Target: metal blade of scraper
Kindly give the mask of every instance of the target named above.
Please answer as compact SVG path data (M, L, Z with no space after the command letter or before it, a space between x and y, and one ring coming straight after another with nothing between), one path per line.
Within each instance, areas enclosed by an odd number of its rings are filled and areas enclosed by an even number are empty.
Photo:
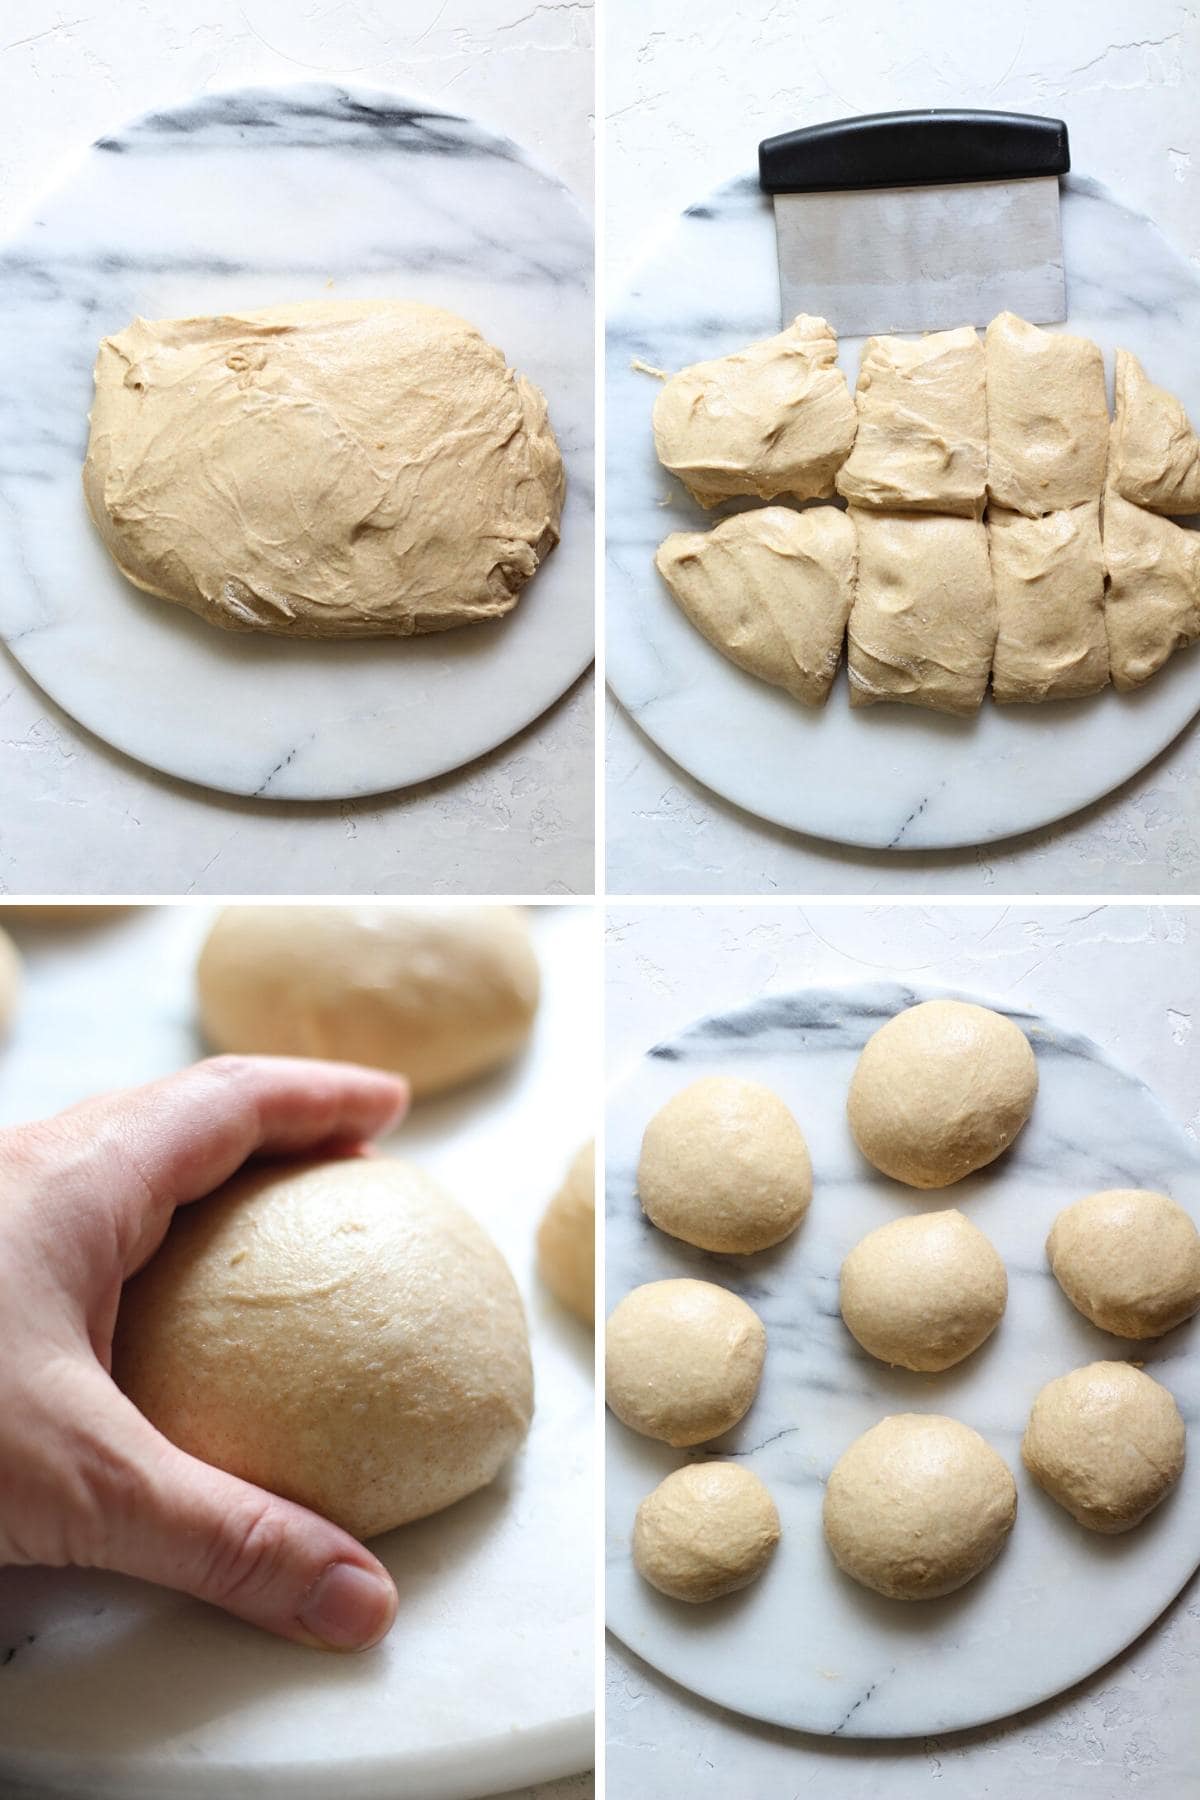
M760 184L774 198L783 323L802 312L821 315L844 337L986 325L995 314L1006 309L1040 325L1066 318L1058 177L1070 167L1067 130L1063 121L1000 113L930 111L874 115L810 127L766 140L759 146Z

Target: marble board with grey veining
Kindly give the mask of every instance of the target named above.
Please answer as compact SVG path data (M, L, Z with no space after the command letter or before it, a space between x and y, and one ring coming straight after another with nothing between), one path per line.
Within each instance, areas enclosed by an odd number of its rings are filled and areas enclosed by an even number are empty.
M160 771L227 792L283 799L337 799L386 790L440 774L488 751L539 716L592 660L593 355L591 231L567 189L508 140L417 99L365 89L312 84L215 92L133 121L97 143L48 192L0 255L0 637L51 698L104 741ZM130 585L111 562L88 518L80 483L97 342L135 317L172 317L307 299L412 298L462 313L544 391L569 475L561 541L507 619L417 638L321 643L223 631Z
M614 1633L650 1665L708 1700L760 1720L823 1734L875 1739L946 1732L1002 1717L1056 1694L1118 1654L1152 1623L1200 1563L1200 1319L1154 1342L1132 1345L1094 1328L1067 1302L1047 1268L1043 1243L1057 1210L1091 1190L1140 1185L1167 1191L1200 1219L1200 1153L1147 1089L1094 1043L1042 1018L972 994L1012 1016L1034 1043L1041 1084L1031 1121L1005 1158L948 1190L922 1194L877 1174L856 1151L844 1118L852 1068L866 1039L889 1016L937 990L883 983L767 997L733 1012L703 1019L648 1052L611 1095L607 1126L607 1307L642 1282L687 1275L731 1287L760 1313L769 1334L764 1376L756 1401L737 1427L716 1443L681 1452L637 1435L607 1415L607 1621ZM945 1412L977 1428L1012 1468L1020 1495L1015 1530L994 1565L943 1600L909 1604L882 1599L840 1573L826 1550L819 1522L825 1479L843 1449L879 1418L898 1411ZM728 1072L767 1083L784 1097L805 1131L814 1164L814 1198L802 1226L778 1248L745 1258L707 1254L662 1234L643 1217L636 1196L636 1163L644 1125L666 1099L700 1075ZM1030 1480L1018 1451L1032 1399L1047 1379L1097 1359L1137 1359L1174 1394L1190 1431L1190 1458L1180 1485L1138 1529L1114 1538L1086 1532ZM842 1326L836 1294L841 1260L865 1232L911 1211L957 1206L992 1239L1008 1268L1009 1302L999 1327L977 1353L939 1376L892 1369L869 1357ZM703 1607L671 1601L640 1581L628 1545L639 1500L673 1468L706 1457L743 1458L772 1490L782 1518L782 1541L763 1577L748 1589Z
M825 709L811 709L734 666L699 635L671 600L653 565L654 549L670 531L703 529L739 503L706 512L656 463L650 421L658 381L632 366L634 358L663 371L727 353L781 328L773 211L752 175L734 179L688 210L639 269L610 316L607 338L607 677L618 698L657 745L711 790L766 820L837 842L872 848L914 850L982 844L1048 824L1102 797L1143 768L1184 729L1200 706L1200 650L1179 654L1137 694L999 708L988 697L978 715L966 720L894 703L850 711L844 666ZM1175 391L1200 423L1200 276L1146 218L1128 210L1095 181L1073 176L1062 182L1062 219L1069 313L1065 329L1094 336L1106 353L1111 397L1112 353L1118 345L1136 352L1153 380ZM862 340L846 338L838 358L853 386Z

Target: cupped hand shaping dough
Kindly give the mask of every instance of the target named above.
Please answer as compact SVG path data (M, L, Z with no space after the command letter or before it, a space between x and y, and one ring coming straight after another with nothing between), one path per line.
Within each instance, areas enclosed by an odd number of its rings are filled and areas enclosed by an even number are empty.
M858 428L850 456L837 475L836 490L855 506L894 511L930 511L978 518L983 511L987 474L987 422L984 349L974 329L969 327L929 334L915 341L893 336L869 337L861 355L856 393Z
M1150 382L1137 358L1127 350L1117 349L1115 361L1115 415L1111 432L1108 481L1129 502L1161 513L1178 515L1200 513L1200 438L1192 428L1182 404L1172 394Z
M833 496L835 475L852 444L857 423L854 404L836 360L836 337L824 319L801 314L782 333L722 358L686 367L668 380L658 394L652 417L659 462L679 478L698 503L709 508L728 498L748 494L766 500L785 495L801 500Z
M239 1175L212 1197L176 1211L163 1245L122 1294L114 1344L113 1376L137 1407L177 1446L211 1464L311 1508L364 1539L439 1510L490 1482L525 1438L532 1411L532 1375L522 1302L504 1260L485 1232L419 1170L379 1156L261 1167Z
M21 987L21 964L19 955L13 942L6 932L0 929L0 1037L7 1033L17 1006Z
M537 1234L538 1267L541 1278L560 1301L588 1325L594 1322L595 1250L594 1144L588 1143L575 1155L562 1185L550 1201Z
M1104 608L1104 561L1101 543L1098 502L1094 501L1034 518L992 507L988 515L989 552L997 606L998 634L992 669L993 697L999 704L1077 698L1098 692L1109 683L1109 657Z
M979 708L986 691L996 637L996 612L985 525L979 520L921 513L883 513L855 507L850 510L858 540L858 582L848 627L848 666L852 707L894 700L955 714L971 714Z
M300 1055L356 1061L404 1074L418 1097L449 1089L511 1059L527 1041L539 1000L539 971L523 913L496 905L461 908L384 904L313 906L232 906L222 910L204 946L196 975L202 1031L211 1048L225 1052Z
M1105 601L1105 618L1113 686L1120 692L1131 692L1145 683L1175 652L1200 638L1200 534L1123 500L1110 486L1104 501L1103 548L1109 583Z
M1123 1362L1096 1362L1049 1382L1036 1397L1022 1444L1023 1461L1041 1487L1087 1529L1114 1535L1135 1526L1160 1502L1180 1478L1185 1461L1185 1428L1172 1395L1143 1371Z
M763 1571L780 1537L779 1515L768 1489L751 1470L726 1461L691 1464L671 1473L643 1500L637 1512L633 1538L633 1563L644 1579L667 1596L693 1603L707 1602L746 1587Z
M941 1415L904 1414L887 1417L856 1440L833 1467L827 1485L822 1516L826 1539L840 1569L863 1585L892 1599L910 1600L937 1598L963 1586L996 1558L1014 1523L1017 1500L1015 1484L1006 1464L978 1433L956 1420Z
M306 302L229 315L135 323L100 345L84 484L91 515L116 562L135 584L226 628L305 637L407 636L505 615L556 541L564 494L563 466L541 393L507 367L503 355L463 319L432 307L400 300Z
M1188 1213L1167 1195L1147 1190L1106 1190L1089 1195L1062 1210L1055 1220L1045 1246L1051 1267L1063 1291L1079 1311L1100 1329L1131 1340L1159 1337L1200 1310L1200 1234Z
M655 564L681 610L706 640L738 666L812 706L824 705L834 680L853 597L856 563L855 531L847 514L833 506L803 510L774 506L737 513L707 532L673 533L658 547Z
M988 495L997 507L1035 517L1099 499L1103 487L1108 449L1109 421L1103 360L1099 347L1089 339L1041 329L1006 312L993 319L985 332L988 427Z
M885 1363L923 1372L937 1372L957 1364L981 1345L998 1324L1007 1303L1007 1278L1003 1263L988 1238L955 1209L900 1218L871 1231L845 1257L840 1276L841 1315L851 1333L867 1352Z
M697 1247L716 1252L748 1254L777 1244L794 1229L807 1210L812 1196L812 1169L804 1135L781 1097L761 1084L733 1077L713 1076L700 1079L673 1096L650 1120L643 1138L637 1176L638 1192L645 1213L658 1228Z
M730 1430L749 1409L758 1387L765 1355L766 1333L759 1316L736 1295L714 1284L688 1279L673 1279L642 1285L624 1297L608 1319L606 1345L606 1400L613 1413L633 1430L679 1447L707 1442Z

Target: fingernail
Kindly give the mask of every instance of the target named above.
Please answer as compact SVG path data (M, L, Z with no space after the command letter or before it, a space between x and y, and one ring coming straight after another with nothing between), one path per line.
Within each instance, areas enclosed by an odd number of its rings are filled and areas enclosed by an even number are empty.
M298 1615L299 1622L308 1633L329 1648L341 1650L365 1649L377 1643L389 1630L394 1618L397 1603L395 1590L390 1582L361 1567L347 1563L334 1563L326 1568L306 1597Z

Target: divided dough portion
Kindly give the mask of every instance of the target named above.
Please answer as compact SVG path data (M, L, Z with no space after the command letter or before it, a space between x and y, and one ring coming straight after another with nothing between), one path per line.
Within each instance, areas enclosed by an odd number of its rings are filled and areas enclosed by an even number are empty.
M1109 457L1109 482L1124 499L1159 513L1180 515L1200 512L1200 441L1177 397L1150 382L1137 358L1129 350L1117 349L1115 361L1115 418L1112 426Z
M983 509L987 475L987 422L984 349L974 329L969 326L909 340L890 335L868 338L861 356L856 392L858 431L849 457L836 478L837 491L855 506L894 511L931 511L978 518Z
M1109 487L1104 500L1103 548L1109 583L1104 606L1112 682L1118 692L1131 692L1146 683L1176 651L1200 639L1200 535L1123 499Z
M761 1377L766 1347L766 1331L757 1314L735 1294L714 1284L690 1279L672 1279L642 1285L625 1296L608 1318L606 1345L606 1400L613 1413L631 1429L678 1447L707 1442L735 1426L751 1405Z
M988 514L990 562L996 597L998 632L992 672L993 698L1001 703L1077 698L1096 693L1109 683L1109 659L1104 610L1104 566L1097 501L1089 501L1079 506L1033 518L994 508Z
M762 1572L780 1537L779 1515L768 1489L753 1472L734 1463L709 1462L689 1465L670 1474L642 1501L636 1516L633 1539L633 1561L639 1573L658 1590L674 1598L701 1604L745 1587Z
M1147 1190L1107 1190L1089 1195L1060 1211L1045 1245L1052 1271L1071 1303L1097 1327L1135 1341L1160 1336L1200 1310L1200 1234L1188 1213L1167 1195Z
M1126 1362L1096 1362L1049 1382L1036 1396L1022 1445L1023 1460L1038 1483L1084 1527L1105 1534L1118 1534L1137 1525L1166 1495L1180 1478L1185 1462L1185 1428L1174 1399L1158 1382Z
M1005 311L990 322L985 339L989 447L988 492L992 504L1033 517L1100 499L1104 479L1110 430L1102 352L1093 340L1043 330Z
M594 1322L595 1256L594 1143L588 1143L577 1152L560 1187L548 1205L537 1234L538 1269L542 1279L559 1300L589 1326Z

